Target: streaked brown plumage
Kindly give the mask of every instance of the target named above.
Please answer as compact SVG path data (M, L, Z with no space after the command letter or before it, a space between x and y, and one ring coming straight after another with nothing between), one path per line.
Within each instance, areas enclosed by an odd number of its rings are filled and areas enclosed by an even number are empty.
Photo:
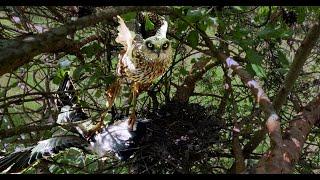
M119 32L116 41L124 46L124 48L119 55L119 60L117 68L117 80L106 90L107 102L107 107L110 108L121 89L121 84L130 83L132 92L131 99L132 110L130 115L129 126L132 129L136 119L136 115L135 111L137 96L143 91L148 89L155 79L163 75L172 63L172 50L170 42L166 37L166 34L168 25L164 18L162 18L162 22L155 35L144 39L139 35L134 33L127 28L123 20L118 16L120 25L118 28Z

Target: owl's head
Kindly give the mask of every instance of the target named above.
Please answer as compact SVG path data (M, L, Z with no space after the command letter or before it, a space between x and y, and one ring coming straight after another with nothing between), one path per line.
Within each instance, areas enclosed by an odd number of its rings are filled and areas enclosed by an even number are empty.
M171 54L171 45L170 41L167 38L163 37L153 36L148 38L143 41L143 47L142 47L144 52L147 53L149 58L154 60L157 59L162 59L167 58L168 54Z
M142 46L144 54L147 55L148 58L152 60L169 60L172 53L171 43L170 42L166 37L167 30L168 28L168 24L166 20L164 19L163 18L163 23L156 33L155 35L143 40L143 42Z

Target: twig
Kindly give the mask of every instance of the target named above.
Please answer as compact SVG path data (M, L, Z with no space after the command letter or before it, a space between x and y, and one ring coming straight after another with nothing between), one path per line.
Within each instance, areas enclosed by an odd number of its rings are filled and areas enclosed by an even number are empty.
M26 126L20 126L13 129L9 129L3 130L0 131L0 139L6 138L17 135L25 133L28 133L34 131L38 131L47 130L60 125L56 124L57 123L48 123L50 124L40 125L38 124Z

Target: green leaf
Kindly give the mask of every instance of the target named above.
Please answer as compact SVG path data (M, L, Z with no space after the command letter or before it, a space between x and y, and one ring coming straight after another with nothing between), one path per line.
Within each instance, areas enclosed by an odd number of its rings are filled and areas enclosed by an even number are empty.
M264 29L257 33L257 35L259 38L266 39L271 39L282 38L286 38L292 36L293 32L288 28L279 26L275 27L271 26L266 26Z
M15 82L11 84L10 87L17 87L18 86L18 82ZM2 97L1 94L0 97Z
M188 21L192 23L198 23L203 17L204 12L205 12L204 10L199 8L200 9L193 10L189 10L186 17L184 18Z
M86 101L80 100L79 99L79 104L83 107L89 107L90 106Z
M87 87L91 86L92 84L97 82L98 78L98 77L94 75L90 77L86 84Z
M248 63L245 67L246 71L252 76L256 75L255 71L253 70L252 65Z
M297 23L300 24L304 22L307 16L308 12L309 11L305 8L307 7L295 7L295 9L294 9L297 16ZM318 6L317 9L319 9Z
M180 6L172 6L173 10L176 14L183 15L184 15L183 12L185 11L186 7Z
M278 50L278 58L280 62L280 63L282 66L283 67L289 67L289 62L285 54L280 50Z
M275 68L277 69L273 69L273 71L276 71L283 75L285 75L289 70L289 68Z
M243 10L241 6L233 6L233 8L239 11L242 11Z
M90 44L82 48L81 47L81 51L84 55L85 53L87 57L90 58L94 56L95 54L101 50L102 50L102 47L96 42L94 42Z
M184 68L182 68L179 70L180 74L184 76L189 74L189 72Z
M182 21L176 21L177 29L177 33L178 35L182 33L181 32L185 31L186 30L188 25L184 22Z
M193 58L192 58L190 62L193 64L197 62L197 59Z
M59 166L55 165L51 165L49 168L49 171L52 173L61 173L61 168L60 170Z
M80 66L79 66L74 70L72 75L73 79L78 80L79 80L84 73L91 70L90 69L88 66L89 65L82 65Z
M266 77L266 74L264 68L263 69L261 65L263 57L255 51L251 50L252 49L247 49L246 53L246 57L250 63L250 67L249 69L253 70L254 74L258 76L259 77Z
M255 64L251 64L251 66L257 76L263 78L261 77L266 77L266 74L264 69L261 65Z
M259 64L257 65L261 64L263 57L255 51L254 51L251 49L247 49L246 52L246 57L248 60L250 62L254 64Z
M136 15L136 12L130 12L125 14L124 14L121 16L124 21L129 21L133 19L135 19Z
M232 37L234 38L238 38L236 39L242 40L243 37L247 36L250 32L251 31L244 27L237 26L233 32L232 33Z
M154 23L150 20L148 16L146 16L145 30L148 31L155 29L154 28Z
M95 93L95 95L93 95L97 98L100 98L102 93L101 89L98 89Z
M209 24L204 20L202 22L201 20L198 24L199 29L203 30L201 31L206 31L207 28Z
M116 80L116 76L113 74L108 74L107 76L103 76L103 80L102 78L104 84L107 85L108 85L115 81Z
M268 39L274 36L276 31L275 30L275 29L268 27L264 28L264 29L257 33L257 36L264 39L268 38Z
M56 73L53 79L53 83L56 84L60 84L64 77L66 71L63 69L59 68Z
M199 35L197 31L194 30L190 32L187 38L187 42L190 43L190 44L192 47L196 47L198 45Z

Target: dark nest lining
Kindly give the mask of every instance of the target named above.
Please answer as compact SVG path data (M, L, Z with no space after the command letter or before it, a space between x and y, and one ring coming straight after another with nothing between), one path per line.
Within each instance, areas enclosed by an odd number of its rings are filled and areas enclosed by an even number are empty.
M219 137L218 135L222 122L214 118L213 111L198 104L183 104L175 102L171 102L165 105L164 105L158 110L151 112L144 112L146 119L153 119L146 124L147 130L145 135L139 143L137 152L135 154L134 158L129 161L131 173L153 173L189 173L204 172L204 170L195 170L193 166L201 167L202 162L208 163L208 153L213 144L219 143Z

